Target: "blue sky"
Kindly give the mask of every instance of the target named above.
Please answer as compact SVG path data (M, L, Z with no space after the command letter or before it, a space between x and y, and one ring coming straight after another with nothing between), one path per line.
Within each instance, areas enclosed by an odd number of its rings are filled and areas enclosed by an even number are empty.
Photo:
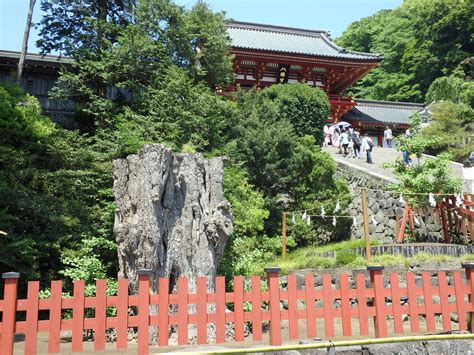
M361 18L372 15L382 9L392 9L400 5L404 0L207 0L214 11L225 11L228 17L236 20L310 29L329 30L333 38L339 37L349 24ZM29 0L0 0L0 49L9 50L20 50L28 7ZM30 35L28 52L38 52L35 46L35 42L38 38L37 31L33 29ZM41 0L37 0L33 18L33 22L39 22L41 18L40 5ZM191 7L195 0L175 0L176 3Z

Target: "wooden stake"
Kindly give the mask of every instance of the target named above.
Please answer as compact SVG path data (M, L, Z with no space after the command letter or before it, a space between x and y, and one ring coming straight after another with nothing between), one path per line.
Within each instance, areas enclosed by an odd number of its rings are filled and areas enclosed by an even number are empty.
M396 238L397 240L400 233L400 218L397 213L396 217L395 215L396 223Z
M282 256L284 260L286 257L286 244L287 240L286 231L286 212L283 212L282 217Z
M370 238L369 233L368 216L367 207L366 194L366 190L362 188L362 203L363 213L364 233L365 239L366 259L371 262L371 255Z
M446 202L444 201L442 201L440 202L439 211L441 218L443 229L444 239L445 243L451 243L448 227L447 223L445 207L446 206Z

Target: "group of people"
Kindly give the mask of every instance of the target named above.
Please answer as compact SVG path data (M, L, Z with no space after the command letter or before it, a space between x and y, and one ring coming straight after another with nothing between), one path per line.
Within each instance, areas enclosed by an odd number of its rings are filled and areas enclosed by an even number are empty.
M338 149L338 153L344 155L344 157L351 156L354 158L361 158L361 152L366 154L368 164L373 164L372 157L372 153L374 146L372 139L366 132L361 140L360 132L359 132L349 125L346 126L342 125L332 126L330 129L326 124L324 127L324 146L331 144ZM384 131L384 140L387 148L392 148L393 136L391 128L387 126ZM412 157L408 147L402 151L402 156L404 164L408 167L412 166ZM412 132L408 128L405 133L405 137L410 137Z
M368 164L373 164L372 157L372 152L374 145L372 140L366 132L361 140L360 133L356 130L354 130L352 126L345 127L341 126L336 126L332 132L331 131L328 126L324 126L324 132L325 136L324 145L329 145L330 141L333 146L337 147L340 154L344 154L344 157L351 156L360 159L361 157L361 152L366 154Z

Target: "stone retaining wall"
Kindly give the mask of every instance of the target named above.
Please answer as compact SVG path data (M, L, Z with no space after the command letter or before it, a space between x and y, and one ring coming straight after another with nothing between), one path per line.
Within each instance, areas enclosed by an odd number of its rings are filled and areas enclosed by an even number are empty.
M398 274L401 287L406 287L406 282L405 278L406 272L413 272L415 276L415 282L417 286L422 286L422 272L430 272L433 279L433 284L437 284L436 274L440 271L447 271L447 281L452 283L452 271L462 271L463 279L465 279L465 272L459 261L449 261L447 262L419 262L421 263L412 262L409 266L402 265L387 267L383 270L383 275L386 286L388 285L389 275L394 272ZM310 269L296 270L292 273L296 275L298 289L303 289L305 280L305 275L311 272L314 276L314 282L316 287L322 286L322 274L330 274L333 284L338 285L341 273L349 275L349 285L355 286L356 274L365 273L367 286L370 280L369 273L366 268L332 268L330 269ZM280 276L280 281L284 286L286 283L286 276Z
M364 237L363 221L362 198L361 189L368 189L366 193L369 221L369 232L371 239L379 240L383 244L393 243L396 238L396 220L395 215L403 216L403 203L399 202L399 198L396 194L383 191L372 191L375 190L387 190L389 185L395 182L394 180L358 167L354 165L349 165L336 161L337 167L336 176L344 177L348 183L349 188L353 196L353 205L347 214L355 214L358 222L356 227L352 226L351 237L356 238L360 238ZM417 230L426 242L443 242L442 227L434 217L434 219L426 212L424 216L416 215L419 223ZM376 219L377 225L373 224L372 217Z
M474 254L474 245L438 244L440 243L412 243L408 244L389 244L374 246L371 247L371 255L381 255L386 254L395 255L399 254L410 258L418 253L426 253L432 255L446 255L454 257L459 257L468 254ZM317 253L316 256L327 257L336 257L337 252L333 251L329 251L327 252ZM347 252L353 252L363 256L365 256L365 248L348 249Z

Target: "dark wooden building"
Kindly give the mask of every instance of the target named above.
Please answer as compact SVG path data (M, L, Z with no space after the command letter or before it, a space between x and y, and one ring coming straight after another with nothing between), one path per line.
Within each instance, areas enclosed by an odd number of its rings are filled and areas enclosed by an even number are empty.
M64 126L69 127L74 125L73 117L75 112L74 103L51 99L48 94L58 77L61 66L66 65L72 61L70 59L57 56L33 54L29 53L26 57L20 86L28 93L36 97L39 101L45 113L54 121L59 123ZM16 81L16 74L20 53L13 51L0 50L0 80L14 82Z

